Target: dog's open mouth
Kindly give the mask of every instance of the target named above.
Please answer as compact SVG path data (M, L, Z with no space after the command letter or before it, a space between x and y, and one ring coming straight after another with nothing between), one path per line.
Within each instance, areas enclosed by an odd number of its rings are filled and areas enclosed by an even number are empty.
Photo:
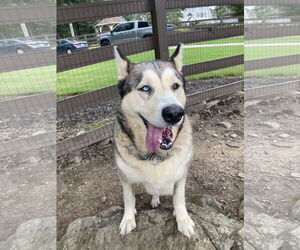
M156 127L148 122L147 120L142 117L141 117L147 129L146 141L146 145L147 151L151 153L155 153L159 152L160 149L164 150L168 150L172 148L173 144L172 138L173 139L172 127L160 128Z

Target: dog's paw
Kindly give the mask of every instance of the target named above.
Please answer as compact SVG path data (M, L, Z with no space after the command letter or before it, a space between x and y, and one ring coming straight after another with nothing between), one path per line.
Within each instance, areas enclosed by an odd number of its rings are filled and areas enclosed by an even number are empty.
M122 221L121 222L119 227L120 229L120 234L123 236L130 233L130 232L136 228L136 224L135 219L134 217L123 217Z
M151 202L151 207L154 208L158 207L158 206L160 203L159 196L153 196Z
M195 236L195 231L194 229L195 225L192 219L187 215L187 216L180 218L176 218L178 227L178 230L185 236L190 239L194 234Z

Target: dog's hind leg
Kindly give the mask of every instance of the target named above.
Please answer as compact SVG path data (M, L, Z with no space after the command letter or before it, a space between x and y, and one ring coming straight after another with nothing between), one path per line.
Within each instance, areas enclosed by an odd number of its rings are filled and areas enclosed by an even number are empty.
M135 216L136 212L135 205L135 197L134 190L132 184L129 183L123 180L121 180L122 188L123 186L124 206L124 213L123 218L120 225L120 234L122 235L129 234L136 227Z
M157 195L153 195L152 197L151 204L152 208L156 208L160 203L159 196Z
M174 211L175 213L178 229L179 231L187 237L190 238L195 234L194 229L194 223L188 214L186 207L185 200L185 187L186 177L184 177L184 178L175 183L173 198Z

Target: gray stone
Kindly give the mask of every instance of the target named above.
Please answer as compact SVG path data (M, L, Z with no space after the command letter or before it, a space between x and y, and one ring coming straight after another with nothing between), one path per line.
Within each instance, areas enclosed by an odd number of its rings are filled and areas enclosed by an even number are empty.
M278 135L280 136L278 137L283 138L288 138L290 135L286 133L283 133Z
M196 205L191 203L187 203L188 210L195 223L196 229L196 234L192 239L188 239L178 232L175 218L173 215L173 209L169 207L161 207L157 209L147 210L143 209L139 211L136 216L137 226L136 230L123 237L119 233L119 225L124 211L120 210L109 217L103 217L102 213L98 216L81 218L76 220L69 225L66 233L58 244L58 249L83 250L91 249L112 250L110 249L119 250L158 249L231 249L234 245L238 249L243 249L241 244L243 235L241 231L242 227L242 223L237 222L227 217L208 204L212 203L216 205L216 201L211 197L207 196L200 196L202 201L200 205Z
M45 218L38 218L30 220L20 225L19 226L14 234L10 236L7 240L0 243L0 249L3 250L13 249L14 250L24 250L43 249L56 250L56 221L55 217L47 217Z
M289 175L296 178L300 178L300 173L294 172L293 172Z
M278 129L280 128L280 124L276 122L272 121L265 121L267 122L263 122L259 123L259 125L265 127L273 129Z
M48 132L45 130L39 130L41 131L37 131L32 134L32 136L40 135Z
M241 143L231 142L227 142L226 145L232 148L240 148L242 144Z
M81 135L85 133L86 133L86 132L82 130L83 131L79 131L76 135L77 136Z
M220 101L221 100L216 99L218 100L213 100L209 102L206 103L206 108L209 109L214 106L218 104Z
M106 202L107 198L108 197L104 196L102 197L101 198L101 202L104 203Z
M300 200L298 200L292 207L290 211L290 218L294 220L299 220L300 222Z
M204 133L214 137L218 137L218 135L217 135L215 130L205 130Z
M219 122L218 125L224 128L229 129L231 128L231 123L226 121L221 121L223 122Z
M245 214L245 222L246 222L244 227L245 231L245 242L250 245L257 249L299 249L299 230L296 223L287 220L275 218L266 214L255 211L247 207Z
M238 135L234 133L234 134L229 135L231 136L229 137L234 138L238 137Z

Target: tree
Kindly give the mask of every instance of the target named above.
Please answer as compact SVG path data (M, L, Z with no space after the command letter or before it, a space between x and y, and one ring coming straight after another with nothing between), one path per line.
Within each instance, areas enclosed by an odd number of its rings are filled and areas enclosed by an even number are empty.
M225 6L218 6L215 8L216 14L218 18L226 17L230 16L228 17L244 16L244 6L242 5L227 5Z
M180 21L183 16L181 9L172 9L166 11L166 17L167 23L176 23ZM137 20L141 20L141 19L145 20L151 24L152 24L151 15L150 11L146 13L134 14L127 15L122 17L127 21Z

